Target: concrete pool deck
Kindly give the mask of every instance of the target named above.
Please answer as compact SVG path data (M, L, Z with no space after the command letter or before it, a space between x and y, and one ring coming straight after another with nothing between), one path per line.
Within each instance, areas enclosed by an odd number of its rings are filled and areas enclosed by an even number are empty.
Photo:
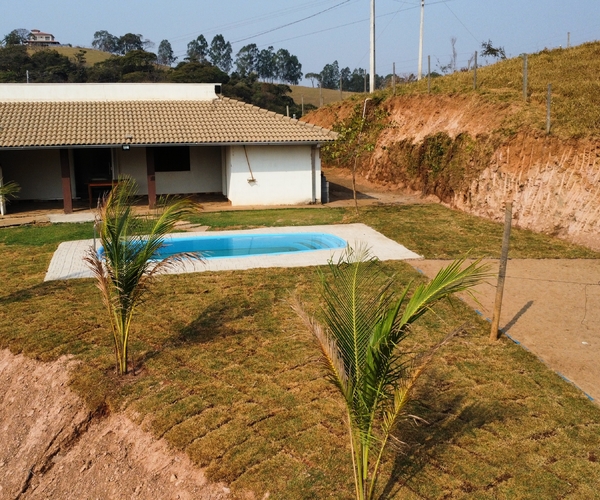
M341 225L278 227L261 228L248 230L210 232L214 235L266 234L283 233L318 232L331 234L346 240L353 248L365 243L370 249L372 254L382 260L397 260L420 259L420 256L364 224L341 224ZM326 265L330 259L336 260L344 250L326 250L281 254L209 259L204 262L185 262L170 270L168 274L176 274L209 271L240 270L275 267L300 267ZM44 281L61 280L94 277L83 258L93 245L93 239L61 243L52 258ZM186 232L186 236L197 234L206 236L207 232Z

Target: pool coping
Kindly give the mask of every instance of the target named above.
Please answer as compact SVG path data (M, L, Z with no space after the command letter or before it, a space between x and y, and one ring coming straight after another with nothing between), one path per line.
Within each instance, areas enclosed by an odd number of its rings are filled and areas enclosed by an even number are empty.
M364 244L370 248L372 254L381 260L398 260L421 259L422 257L364 224L363 223L347 224L311 226L275 227L260 228L247 230L234 230L210 232L215 235L264 234L313 232L328 233L342 238L354 247ZM331 260L337 260L344 249L334 250L329 249L294 253L210 259L203 262L184 262L169 270L166 274L176 274L211 271L240 270L275 267L301 267L325 265ZM93 247L94 239L63 242L59 246L52 258L44 281L90 278L94 276L84 260L85 255ZM206 235L206 232L176 233L182 236Z

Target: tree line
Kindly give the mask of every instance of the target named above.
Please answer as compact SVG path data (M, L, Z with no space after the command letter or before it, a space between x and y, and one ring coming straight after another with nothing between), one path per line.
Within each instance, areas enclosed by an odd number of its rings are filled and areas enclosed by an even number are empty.
M285 83L298 83L302 77L301 66L297 58L284 49L275 52L273 47L259 51L254 43L242 48L236 57L234 71L230 73L234 63L231 57L231 44L217 34L209 45L202 35L189 42L185 59L174 66L177 60L167 39L160 42L157 53L148 50L155 45L140 34L127 33L121 36L115 36L104 30L95 32L92 44L93 48L112 54L105 60L91 65L87 64L85 49L80 49L71 59L51 48L31 52L26 49L28 30L13 30L0 40L0 82L63 83L164 82L187 83L221 83L224 95L285 114L289 108L290 115L300 116L301 110L289 95L292 91Z
M343 91L358 92L367 92L370 90L369 79L369 74L364 68L356 68L352 71L349 67L341 68L337 60L332 63L327 63L319 73L308 73L304 76L310 80L314 87L315 81L319 87L330 89L340 89L340 84ZM386 77L375 74L375 88L381 88L385 83Z

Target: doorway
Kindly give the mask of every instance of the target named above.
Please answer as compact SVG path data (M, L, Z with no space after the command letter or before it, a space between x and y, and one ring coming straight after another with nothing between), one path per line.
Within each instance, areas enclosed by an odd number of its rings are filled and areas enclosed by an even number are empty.
M110 182L113 177L112 171L111 148L86 148L84 149L74 149L73 152L75 183L76 197L85 199L89 199L89 187L90 183L95 183ZM98 195L94 191L93 196Z

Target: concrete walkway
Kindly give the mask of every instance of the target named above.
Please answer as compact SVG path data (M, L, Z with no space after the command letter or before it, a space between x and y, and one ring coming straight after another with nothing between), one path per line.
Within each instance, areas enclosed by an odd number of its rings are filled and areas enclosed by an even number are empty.
M395 260L418 259L420 256L381 234L364 224L345 224L343 225L280 227L273 227L239 231L199 232L187 232L178 236L219 236L241 234L266 234L312 232L332 234L338 236L355 248L362 243L371 249L372 254L382 260ZM324 265L331 259L338 259L343 250L333 250L329 249L294 253L209 259L204 262L184 262L169 272L173 274L208 271L237 270L276 267L300 267ZM81 240L61 243L54 254L44 281L93 277L83 258L92 247L93 240Z

